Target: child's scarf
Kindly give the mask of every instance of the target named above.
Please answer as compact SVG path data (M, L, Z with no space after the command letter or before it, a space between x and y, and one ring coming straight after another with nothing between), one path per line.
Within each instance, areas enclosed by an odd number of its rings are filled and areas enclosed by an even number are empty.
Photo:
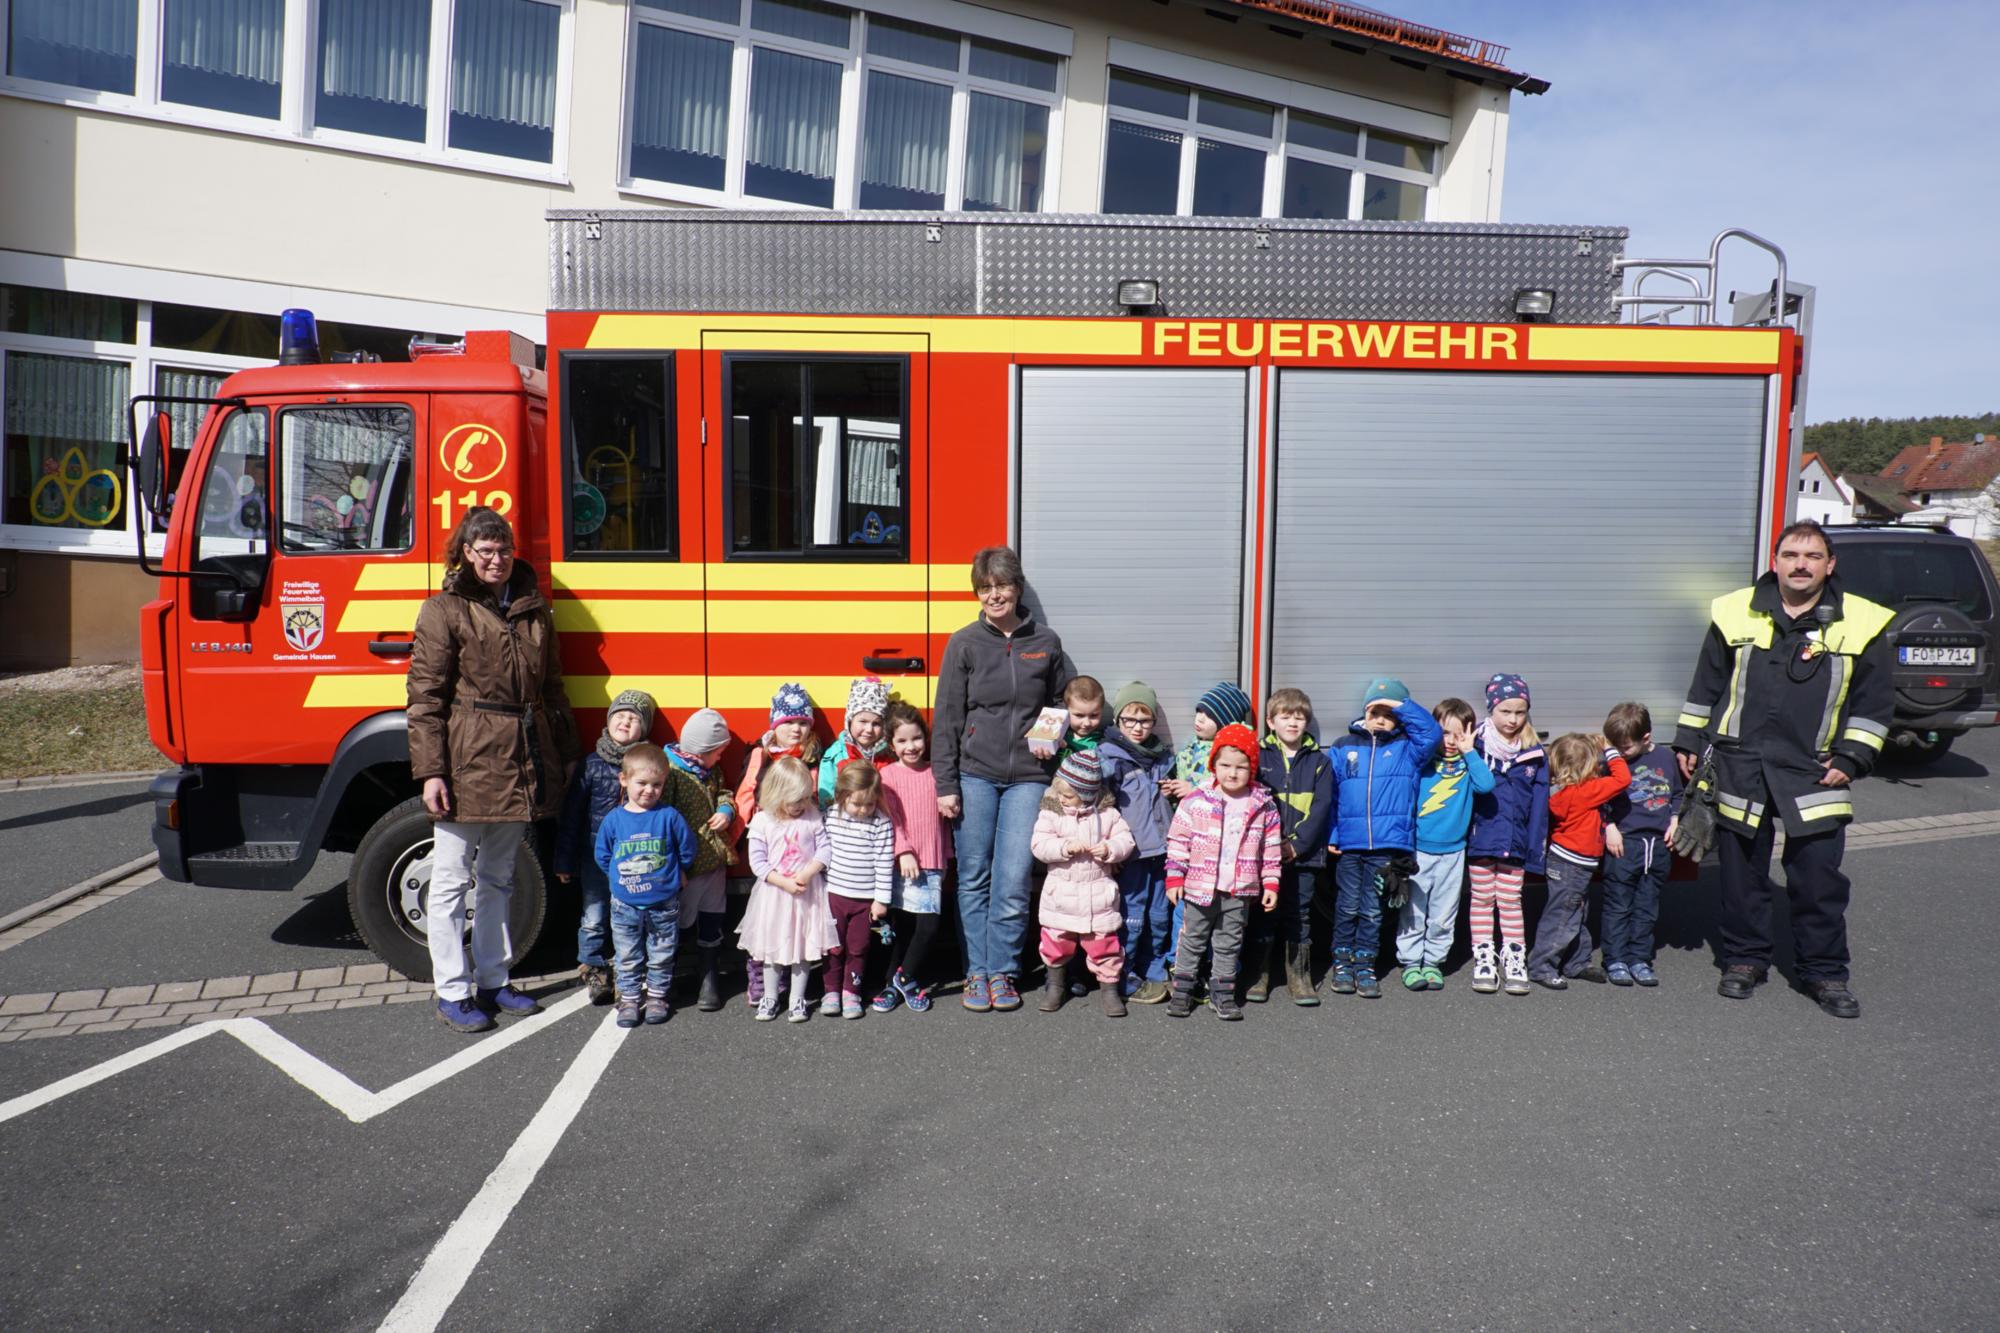
M1501 735L1490 717L1480 724L1476 735L1485 756L1494 768L1503 771L1511 766L1526 747L1518 739L1511 741Z
M595 751L600 758L615 767L621 766L624 755L638 740L620 743L611 737L607 721L606 727L597 740Z

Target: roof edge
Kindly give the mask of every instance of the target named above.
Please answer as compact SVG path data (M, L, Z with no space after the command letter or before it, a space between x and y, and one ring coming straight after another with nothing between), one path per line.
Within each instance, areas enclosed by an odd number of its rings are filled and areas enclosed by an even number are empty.
M1529 96L1548 92L1551 82L1511 68L1506 63L1509 50L1507 46L1414 22L1342 0L1224 0L1234 7L1291 19L1336 31L1388 52L1418 52L1445 70L1497 82Z

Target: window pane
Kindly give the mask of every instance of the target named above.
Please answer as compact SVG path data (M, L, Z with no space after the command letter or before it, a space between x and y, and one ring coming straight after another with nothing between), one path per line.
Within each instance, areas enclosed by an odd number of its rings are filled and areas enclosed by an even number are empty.
M676 544L675 453L670 357L609 359L573 357L564 362L566 412L565 455L570 477L568 553L617 552L673 553Z
M1845 589L1892 607L1919 599L1951 606L1977 621L1985 621L1992 614L1977 563L1980 557L1965 545L1884 540L1843 542L1838 551L1839 573Z
M973 91L970 96L963 206L967 209L1032 212L1041 210L1049 112L1048 108Z
M1435 145L1373 129L1369 129L1366 156L1369 160L1414 171L1431 172Z
M725 188L732 44L725 40L644 24L638 30L632 117L632 175L718 190Z
M1268 104L1204 90L1198 95L1196 117L1201 123L1215 127L1268 138L1274 133L1275 110Z
M1367 220L1423 221L1426 187L1369 175L1364 181L1362 217Z
M857 549L901 548L904 544L904 472L902 464L902 368L899 362L849 362L816 363L807 368L810 397L813 489L811 539L814 546Z
M1289 218L1316 219L1345 219L1348 215L1352 171L1289 155L1285 164L1286 173L1282 215Z
M11 0L8 28L8 73L18 77L126 94L133 93L137 28L137 0Z
M154 346L274 360L278 353L278 316L155 302L153 310L153 340ZM322 353L326 352L326 327L321 325Z
M1261 150L1202 139L1197 144L1195 189L1193 211L1197 216L1259 216L1262 212L1264 174L1268 155Z
M285 0L166 0L163 14L161 94L163 100L272 119L279 115Z
M0 285L0 329L12 332L109 342L132 343L136 338L136 302L95 295L24 286Z
M871 15L868 20L867 50L870 54L922 64L956 72L959 65L960 38L955 33L915 23Z
M121 527L124 514L125 401L129 396L130 369L126 363L18 352L5 357L5 522L12 524L83 530Z
M843 7L814 0L752 0L750 22L754 29L846 49L851 38L851 11Z
M236 411L225 420L202 485L193 566L198 568L211 557L260 553L266 547L268 464L266 441L266 415L262 410Z
M863 158L859 203L862 208L903 209L942 209L944 202L952 88L873 70L868 74L864 129Z
M1056 91L1059 63L1057 58L1016 46L974 39L970 45L969 72L974 77L996 80L1047 92Z
M1176 211L1182 136L1178 133L1113 120L1110 124L1106 150L1106 171L1102 212L1110 213L1173 215Z
M729 367L730 438L728 442L731 528L731 551L752 553L797 552L803 549L800 521L804 489L802 377L800 366L791 362L735 361Z
M827 208L832 205L840 88L841 66L835 63L757 47L753 57L744 193Z
M168 502L166 511L154 517L152 531L164 532L167 528L186 458L196 442L202 425L211 407L202 404L173 403L156 405L169 415L171 430L166 461ZM164 366L156 368L153 392L159 395L185 397L211 397L218 393L229 372L201 370Z
M546 163L552 160L559 8L534 0L455 0L452 57L452 94L447 139L451 147Z
M1287 142L1323 151L1350 156L1359 155L1359 127L1349 123L1315 115L1307 112L1293 111L1288 115Z
M286 410L279 415L280 453L283 472L281 546L293 552L400 551L410 547L413 529L412 496L413 413L401 406L345 406Z
M318 87L313 117L317 126L419 142L426 136L426 88L431 15L430 0L322 0L320 11Z
M643 7L660 9L720 23L735 24L741 22L741 0L640 0Z
M1164 116L1184 119L1188 116L1190 95L1186 87L1113 69L1110 76L1109 99L1111 105Z

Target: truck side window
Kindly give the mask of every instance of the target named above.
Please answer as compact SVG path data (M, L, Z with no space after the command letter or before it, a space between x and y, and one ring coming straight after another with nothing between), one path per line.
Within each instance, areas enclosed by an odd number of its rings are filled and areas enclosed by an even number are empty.
M671 557L676 554L677 514L672 358L664 352L624 355L565 355L561 363L562 429L565 472L569 479L565 504L569 556L640 554Z
M806 361L744 356L727 359L725 375L729 422L726 470L729 555L798 556L874 560L907 558L904 450L906 438L906 360L846 358Z
M396 552L409 549L413 537L412 484L414 413L407 407L392 405L347 405L285 409L279 416L282 521L280 535L282 549L293 553Z
M268 479L267 412L255 408L233 411L223 423L202 484L192 568L202 568L205 561L224 556L260 555L266 550Z

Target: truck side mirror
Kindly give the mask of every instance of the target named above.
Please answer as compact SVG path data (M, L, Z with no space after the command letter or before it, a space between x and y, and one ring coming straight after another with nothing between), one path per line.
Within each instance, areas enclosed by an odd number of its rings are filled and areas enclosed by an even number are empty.
M151 417L141 439L138 460L138 491L149 513L156 517L164 514L167 508L168 470L166 461L172 446L172 421L167 411L157 411Z

